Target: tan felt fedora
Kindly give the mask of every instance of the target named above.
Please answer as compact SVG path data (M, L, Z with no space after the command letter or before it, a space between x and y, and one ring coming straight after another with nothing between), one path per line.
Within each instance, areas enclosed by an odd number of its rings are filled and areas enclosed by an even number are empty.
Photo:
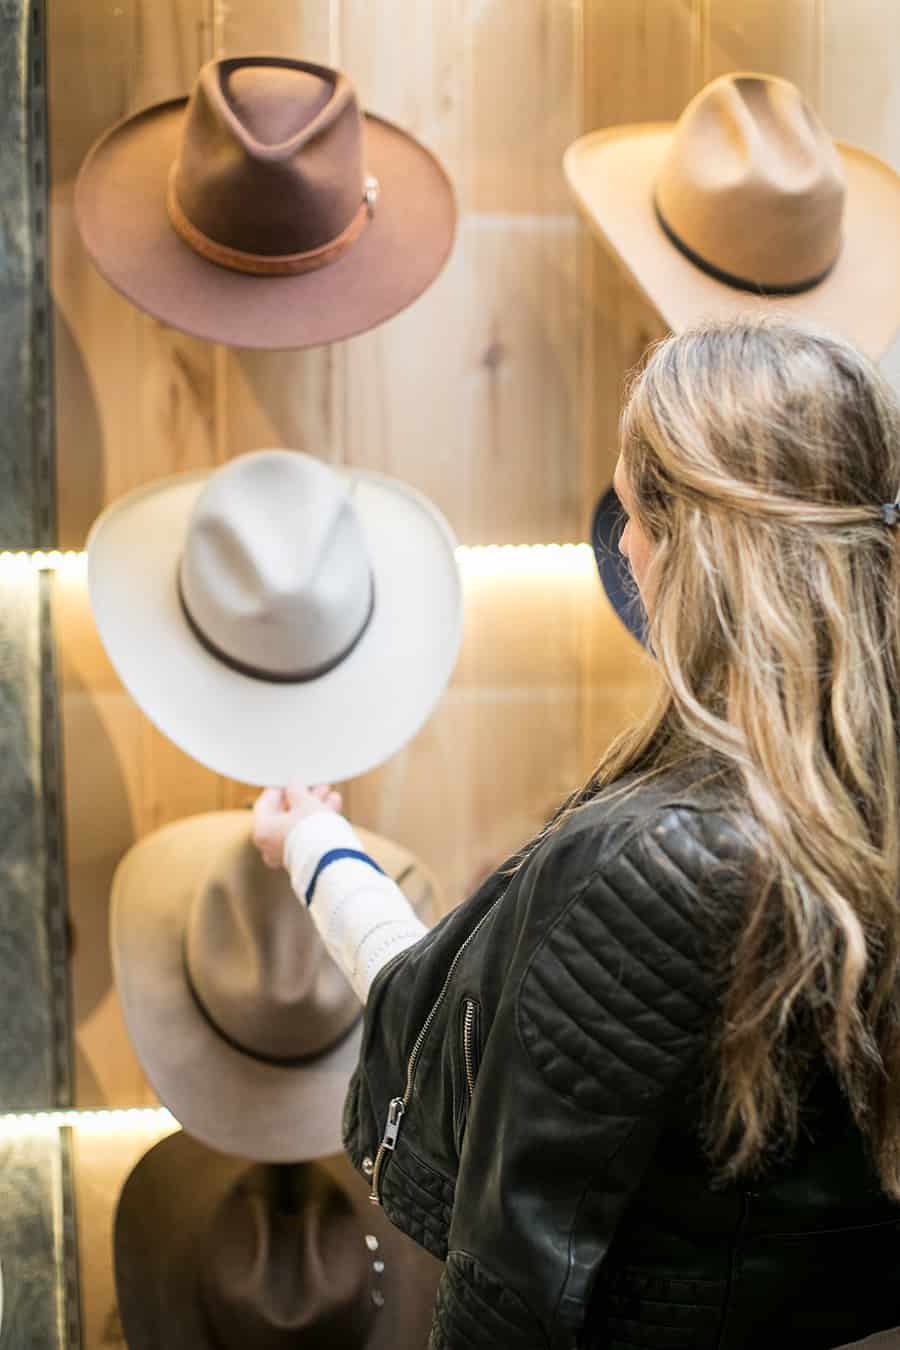
M253 844L251 812L238 810L203 814L170 824L139 841L121 860L112 885L110 936L115 980L126 1026L139 1061L158 1096L189 1133L220 1151L266 1162L299 1161L341 1149L341 1113L349 1080L358 1060L362 1006L326 950L304 904L294 895L285 872L266 868ZM434 918L439 900L433 875L405 848L360 829L363 845L387 875L395 879L426 924Z
M766 75L735 73L716 78L691 101L677 123L638 124L604 129L581 137L566 150L563 168L576 200L587 221L674 332L698 322L773 310L812 321L853 340L873 357L885 352L900 325L900 176L877 157L857 147L832 140L813 109L790 82Z
M189 97L154 105L112 127L89 151L76 182L75 214L84 245L103 276L133 303L169 324L197 336L240 347L295 348L332 342L377 326L414 301L439 273L452 247L456 216L452 187L440 163L412 137L389 122L360 111L353 85L341 71L301 61L258 55L210 62L201 69Z
M423 724L450 678L461 639L462 598L453 537L443 517L426 498L398 480L362 470L336 471L312 456L283 449L241 455L218 470L177 476L146 486L118 500L99 517L87 540L89 595L99 635L122 681L149 718L188 754L218 773L256 785L282 785L297 776L309 782L342 781L372 768L398 750Z
M441 1264L393 1226L368 1202L368 1188L343 1155L294 1165L260 1166L214 1152L180 1132L157 1143L138 1163L125 1183L117 1209L114 1232L114 1266L120 1315L129 1350L426 1350Z

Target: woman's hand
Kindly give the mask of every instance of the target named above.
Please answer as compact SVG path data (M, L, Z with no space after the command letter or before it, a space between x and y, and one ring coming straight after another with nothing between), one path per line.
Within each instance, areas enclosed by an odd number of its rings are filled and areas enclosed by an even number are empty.
M323 811L339 812L342 807L342 795L326 784L309 788L301 784L292 784L285 788L265 788L254 804L254 827L253 838L263 860L269 867L276 868L284 866L284 849L287 838L293 828L299 821L312 814Z

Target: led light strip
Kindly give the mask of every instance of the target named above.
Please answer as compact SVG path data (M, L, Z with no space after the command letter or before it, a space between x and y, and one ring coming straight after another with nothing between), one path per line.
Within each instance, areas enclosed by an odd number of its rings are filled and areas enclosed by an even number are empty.
M27 552L23 551L0 551L0 575L19 574L48 571L69 574L85 574L87 556L85 552L52 550Z
M457 562L464 571L485 574L493 572L540 571L568 571L592 564L593 552L587 543L540 543L467 546L459 546L456 550ZM78 575L86 572L86 552L53 550L49 551L0 551L0 573L55 572Z
M97 1133L120 1133L141 1129L175 1130L179 1128L178 1122L166 1108L140 1108L85 1110L70 1109L0 1114L0 1136L50 1134L64 1125Z

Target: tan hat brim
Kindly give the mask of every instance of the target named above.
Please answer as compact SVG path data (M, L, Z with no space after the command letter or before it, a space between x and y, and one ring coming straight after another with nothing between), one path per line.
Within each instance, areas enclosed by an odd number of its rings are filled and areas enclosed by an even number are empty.
M178 598L176 577L191 510L211 471L166 478L119 499L97 519L87 540L89 594L98 632L115 669L136 702L165 735L196 760L222 775L257 785L281 785L299 777L310 783L347 780L376 766L398 750L424 723L452 674L461 640L462 598L453 537L442 516L426 498L407 485L368 471L352 470L352 500L364 527L375 590L375 607L369 626L352 652L327 674L301 683L273 683L236 672L204 648L189 627Z
M658 172L672 140L674 123L623 126L587 134L569 146L564 157L564 172L584 218L675 333L699 322L763 313L778 313L809 321L849 338L874 358L884 353L900 326L900 178L887 164L860 148L836 141L848 179L841 254L829 275L815 288L795 296L759 297L716 280L689 261L667 238L655 217L653 195Z
M159 1142L139 1161L125 1183L117 1209L114 1232L114 1260L119 1311L129 1350L213 1350L214 1341L203 1311L198 1288L198 1252L218 1206L248 1164L245 1160L223 1157L179 1132ZM385 1261L383 1274L373 1274L372 1285L382 1291L385 1303L376 1312L364 1350L426 1350L441 1264L389 1223L381 1210L369 1204L367 1188L344 1156L318 1160L349 1196L359 1223L361 1244L369 1234L379 1243L371 1258Z
M452 187L441 165L421 144L391 123L371 115L365 117L366 172L378 178L380 187L375 213L353 245L336 262L298 276L253 277L210 262L193 251L171 227L166 208L167 178L178 149L187 98L153 106L113 126L90 150L78 174L74 209L82 239L96 266L109 283L140 308L188 334L237 347L283 349L330 343L375 327L413 302L437 276L449 255L454 237L456 213Z
M184 963L184 933L191 901L216 854L249 837L253 825L250 811L204 813L169 825L144 838L125 855L114 876L111 901L110 940L115 980L126 1027L141 1066L160 1099L189 1133L220 1151L263 1162L299 1161L321 1157L341 1150L341 1111L351 1075L358 1061L362 1021L330 1052L297 1066L279 1066L243 1053L219 1035L200 1009L189 986ZM365 831L358 831L364 845L386 873L400 883L412 904L430 909L434 878L404 849Z

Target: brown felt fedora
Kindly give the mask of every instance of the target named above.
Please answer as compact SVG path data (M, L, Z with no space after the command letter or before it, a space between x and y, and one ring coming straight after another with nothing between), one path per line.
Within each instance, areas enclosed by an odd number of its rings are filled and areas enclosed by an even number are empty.
M213 61L202 67L190 96L154 105L112 127L91 148L77 177L75 215L86 249L105 278L136 305L169 324L191 334L242 348L295 348L337 341L381 324L415 300L438 275L452 247L456 215L452 186L439 162L413 137L381 118L361 112L352 83L340 70L268 55Z
M180 1132L159 1142L140 1160L125 1183L117 1209L114 1232L114 1265L120 1317L131 1350L426 1350L441 1264L390 1224L368 1200L368 1188L342 1154L293 1165L261 1166L217 1153Z
M303 1161L341 1148L341 1114L348 1083L358 1059L362 1009L354 992L325 949L305 905L295 896L285 871L266 868L253 844L251 812L239 810L202 814L170 824L140 840L122 859L113 878L110 929L114 976L128 1033L147 1078L163 1102L187 1131L217 1150L264 1162ZM359 829L364 848L401 887L425 923L436 913L436 885L430 872L403 847Z
M566 150L563 168L577 203L594 230L675 332L698 322L774 310L816 322L853 340L873 357L885 352L900 325L900 176L879 158L855 146L832 140L815 112L792 83L768 75L734 72L712 81L690 102L677 123L650 123L606 128L581 137Z

